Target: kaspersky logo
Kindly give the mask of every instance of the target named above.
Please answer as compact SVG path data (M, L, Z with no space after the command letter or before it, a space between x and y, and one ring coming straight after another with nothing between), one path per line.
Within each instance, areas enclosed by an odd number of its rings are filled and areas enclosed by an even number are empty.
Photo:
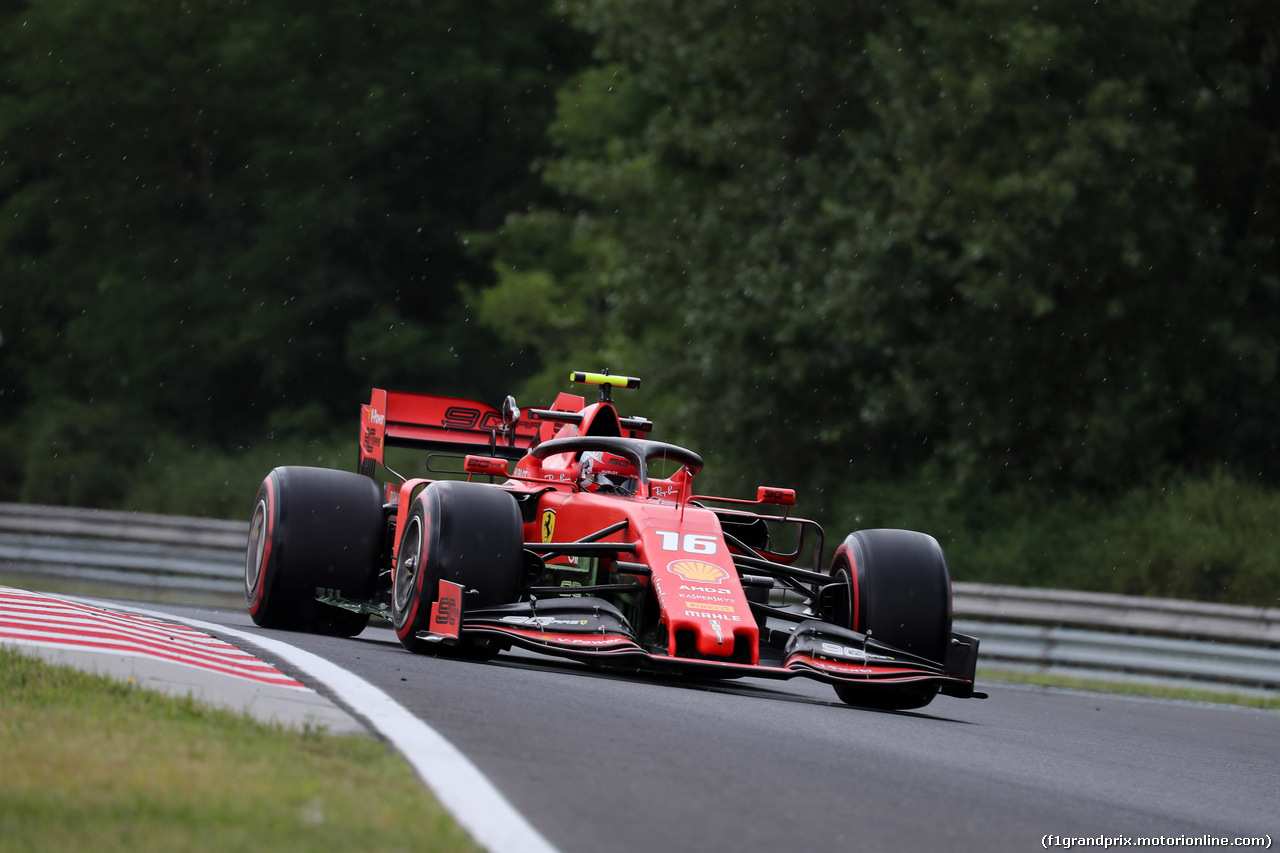
M667 567L669 571L683 579L691 582L721 584L728 575L726 571L718 566L707 562L695 560L677 560L670 563Z

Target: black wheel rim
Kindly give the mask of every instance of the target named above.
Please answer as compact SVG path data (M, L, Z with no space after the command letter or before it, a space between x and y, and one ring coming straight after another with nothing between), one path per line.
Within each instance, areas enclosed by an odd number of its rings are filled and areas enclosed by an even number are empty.
M268 511L266 499L262 498L257 504L251 522L248 546L246 551L245 580L246 595L252 601L261 581L267 540L267 525Z
M412 599L422 556L423 544L422 526L420 518L413 516L407 526L398 557L394 576L393 589L394 606L396 614L402 614L406 612Z
M830 603L831 612L827 620L842 627L853 629L853 610L851 576L850 572L846 566L842 565L832 575L838 581L845 581L838 588L833 590Z

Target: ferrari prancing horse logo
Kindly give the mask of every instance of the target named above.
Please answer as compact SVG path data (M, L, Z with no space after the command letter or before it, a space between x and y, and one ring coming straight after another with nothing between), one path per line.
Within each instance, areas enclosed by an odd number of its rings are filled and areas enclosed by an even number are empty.
M548 509L543 512L541 529L542 531L542 540L544 543L553 541L556 518L556 511Z

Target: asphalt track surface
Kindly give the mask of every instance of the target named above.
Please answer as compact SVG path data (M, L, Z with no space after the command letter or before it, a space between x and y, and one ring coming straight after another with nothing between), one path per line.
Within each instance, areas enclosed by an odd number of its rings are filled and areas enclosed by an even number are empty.
M372 628L353 640L257 629L243 613L154 607L288 642L362 676L452 742L548 840L562 851L991 850L1042 850L1044 837L1226 837L1280 835L1280 713L1237 708L992 684L987 701L940 698L922 711L892 714L846 707L826 685L801 679L681 682L606 673L535 654L505 654L486 664L410 655L387 629Z

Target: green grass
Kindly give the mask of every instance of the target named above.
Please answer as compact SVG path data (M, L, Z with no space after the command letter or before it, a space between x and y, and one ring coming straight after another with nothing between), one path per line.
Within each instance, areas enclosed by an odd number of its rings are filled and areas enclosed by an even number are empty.
M0 647L0 851L90 850L95 851L237 851L473 851L479 849L430 795L399 754L371 736L333 736L313 729L299 732L257 722L245 716L135 688L131 685L45 663Z
M1237 705L1270 710L1280 710L1280 695L1264 696L1188 687L1158 685L1102 679L1095 679L983 667L978 670L978 682L999 681L1117 694L1134 695L1156 698Z

